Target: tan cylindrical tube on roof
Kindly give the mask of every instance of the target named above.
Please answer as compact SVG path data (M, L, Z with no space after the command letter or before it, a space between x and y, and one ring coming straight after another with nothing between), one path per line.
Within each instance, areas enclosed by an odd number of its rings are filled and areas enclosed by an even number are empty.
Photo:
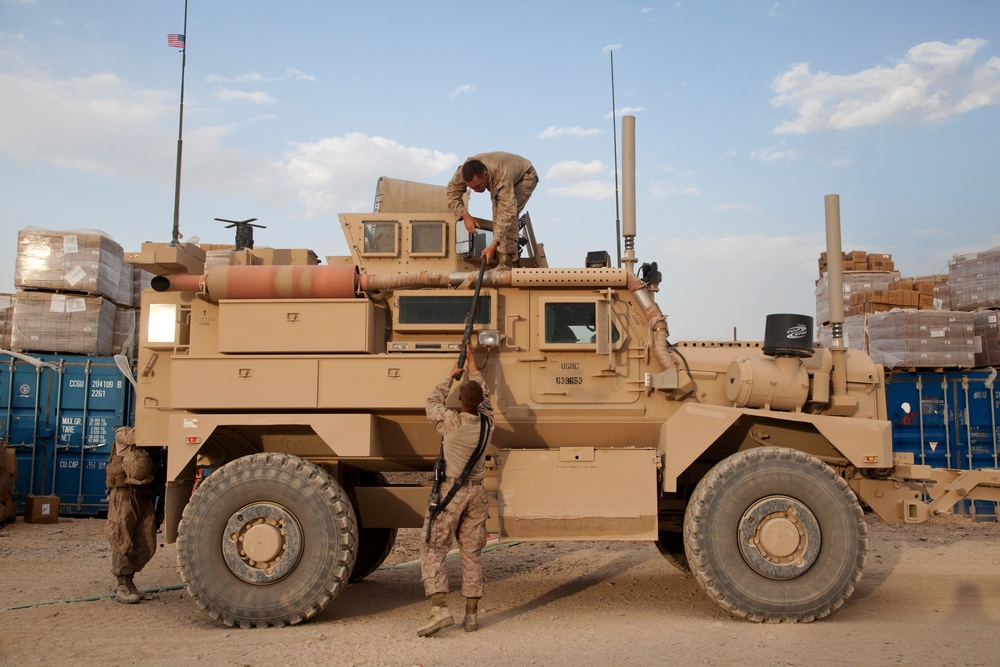
M356 296L359 269L355 266L281 265L263 266L242 266L217 267L202 275L155 276L150 284L155 291L192 291L206 294L213 301L224 299L319 298L352 298Z

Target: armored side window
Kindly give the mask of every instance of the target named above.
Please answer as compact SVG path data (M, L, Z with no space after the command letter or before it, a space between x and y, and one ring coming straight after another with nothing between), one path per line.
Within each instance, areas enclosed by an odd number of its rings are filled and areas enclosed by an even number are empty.
M450 291L445 294L435 294L425 290L418 291L398 291L394 299L393 318L394 331L463 332L471 303L472 290ZM478 329L484 327L492 327L496 317L496 308L492 290L483 289L477 304L477 313L474 321Z
M606 341L610 326L610 339L612 344L619 342L620 336L618 328L608 315L608 309L600 306L605 305L592 300L576 300L572 301L543 301L544 344L565 345L584 345L595 346Z
M419 221L413 220L410 225L411 240L410 247L410 256L442 257L446 255L447 243L447 224L443 221Z
M366 221L364 225L364 231L362 255L369 256L399 256L399 223L395 221Z

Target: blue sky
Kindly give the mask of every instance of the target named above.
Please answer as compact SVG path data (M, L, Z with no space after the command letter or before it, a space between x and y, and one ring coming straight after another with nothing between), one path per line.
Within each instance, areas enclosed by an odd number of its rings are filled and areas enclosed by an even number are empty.
M208 243L232 243L232 234L213 218L258 218L257 246L310 248L320 256L347 254L336 213L370 211L380 175L444 185L460 162L473 153L503 149L532 159L542 179L527 207L552 266L580 266L588 250L614 250L616 213L610 55L614 51L615 107L636 117L637 257L658 262L664 279L657 297L676 339L761 339L768 312L814 313L818 254L824 249L824 195L840 194L844 249L891 253L904 276L946 272L950 256L1000 247L1000 2L689 1L656 2L516 1L503 3L190 0L188 20L180 231ZM184 0L0 0L0 291L12 293L17 230L30 226L61 230L100 229L130 251L145 241L170 241L182 52L167 45L167 34L183 32ZM473 197L473 214L490 217L486 195Z

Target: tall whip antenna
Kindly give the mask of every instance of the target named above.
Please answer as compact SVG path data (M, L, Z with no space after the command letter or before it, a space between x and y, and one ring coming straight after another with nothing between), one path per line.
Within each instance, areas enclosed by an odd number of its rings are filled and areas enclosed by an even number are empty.
M184 98L184 77L186 65L186 51L188 4L187 0L185 2L183 32L181 36L182 52L182 73L180 89L180 98L179 121L176 161L175 186L173 220L171 246L179 245L180 234L179 229L179 209L181 178L182 146Z
M615 194L616 214L616 253L617 267L620 268L622 263L621 252L621 227L619 201L618 168L618 158L617 141L616 118L613 53L610 49L611 63L611 77L612 111L613 139L614 153Z

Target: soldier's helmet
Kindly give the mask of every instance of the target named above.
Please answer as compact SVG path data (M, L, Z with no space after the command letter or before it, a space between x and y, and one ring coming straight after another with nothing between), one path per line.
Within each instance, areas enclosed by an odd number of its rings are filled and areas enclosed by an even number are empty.
M122 462L126 477L126 482L131 485L142 485L147 484L153 481L153 461L149 454L145 449L137 447L132 447L124 456Z

